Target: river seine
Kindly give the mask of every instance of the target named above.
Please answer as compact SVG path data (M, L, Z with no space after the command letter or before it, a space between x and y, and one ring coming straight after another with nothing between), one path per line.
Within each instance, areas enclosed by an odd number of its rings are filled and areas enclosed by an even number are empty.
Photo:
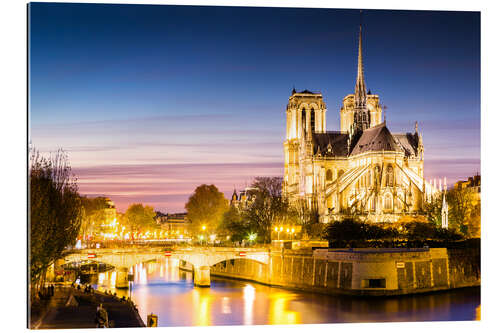
M138 264L132 268L134 279L129 290L115 289L116 272L110 271L98 274L92 279L93 287L103 291L110 290L120 296L130 296L137 306L144 323L148 314L153 313L158 315L158 326L236 325L291 324L370 322L441 321L476 320L480 318L480 288L468 288L430 294L384 298L366 298L324 295L294 291L265 286L257 283L212 277L211 288L194 288L191 273L179 270L177 259L165 259L160 261Z

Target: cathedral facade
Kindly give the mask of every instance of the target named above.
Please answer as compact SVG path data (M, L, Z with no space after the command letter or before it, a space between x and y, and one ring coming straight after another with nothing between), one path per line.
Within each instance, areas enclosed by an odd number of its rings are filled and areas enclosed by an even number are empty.
M424 145L416 123L413 131L406 133L391 133L382 117L382 109L378 95L367 92L364 75L362 52L362 32L360 24L358 51L357 76L354 93L344 97L340 113L340 131L326 131L326 107L321 93L314 93L307 90L300 92L293 90L286 109L286 139L284 143L285 162L283 186L284 195L293 203L304 202L310 207L316 207L322 222L336 221L348 216L355 215L366 221L375 222L395 222L402 216L421 212L425 200L435 193L435 187L424 180Z

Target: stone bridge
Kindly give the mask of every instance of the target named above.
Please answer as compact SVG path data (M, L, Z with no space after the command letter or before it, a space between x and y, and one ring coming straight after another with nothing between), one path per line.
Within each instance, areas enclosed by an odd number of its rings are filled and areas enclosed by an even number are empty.
M210 287L210 267L220 262L233 259L241 259L254 260L264 264L268 264L270 256L269 249L261 248L235 248L213 247L193 247L191 248L182 248L166 251L162 248L130 248L108 249L89 249L74 251L67 254L64 258L66 262L87 261L93 261L108 264L115 267L117 273L116 288L128 288L128 274L130 267L143 262L167 257L176 258L192 264L193 268L195 286Z

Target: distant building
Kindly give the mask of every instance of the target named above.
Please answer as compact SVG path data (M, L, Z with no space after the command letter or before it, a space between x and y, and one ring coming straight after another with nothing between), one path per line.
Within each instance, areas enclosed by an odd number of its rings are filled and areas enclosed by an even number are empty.
M474 195L472 204L475 205L479 203L481 198L481 176L478 174L476 175L468 178L468 180L462 181L457 181L454 185L454 189L458 189L460 190L467 189L473 193Z
M481 183L481 177L478 173L477 175L468 178L468 180L462 181L458 181L454 184L454 188L457 189L461 189L468 188L472 189L475 193L480 193Z
M251 192L256 189L254 188L248 187L243 190L239 191L237 194L236 189L235 189L231 197L230 205L235 207L239 209L245 209L253 201L254 197L252 193Z
M105 217L105 223L107 224L111 224L116 223L117 213L116 208L114 202L109 199L110 198L105 198L106 200L106 205L104 209Z
M187 213L183 213L165 214L158 211L155 219L165 233L169 239L187 239L191 238L191 224L187 218Z

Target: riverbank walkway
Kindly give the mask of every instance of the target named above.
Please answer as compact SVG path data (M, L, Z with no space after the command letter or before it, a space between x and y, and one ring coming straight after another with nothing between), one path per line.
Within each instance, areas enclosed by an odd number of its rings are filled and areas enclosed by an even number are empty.
M54 293L42 314L30 326L34 329L55 329L96 328L95 318L98 305L102 304L103 308L108 312L108 317L111 327L121 328L128 327L143 327L145 326L137 311L131 303L122 301L116 297L98 292L88 293L67 286L57 286Z

